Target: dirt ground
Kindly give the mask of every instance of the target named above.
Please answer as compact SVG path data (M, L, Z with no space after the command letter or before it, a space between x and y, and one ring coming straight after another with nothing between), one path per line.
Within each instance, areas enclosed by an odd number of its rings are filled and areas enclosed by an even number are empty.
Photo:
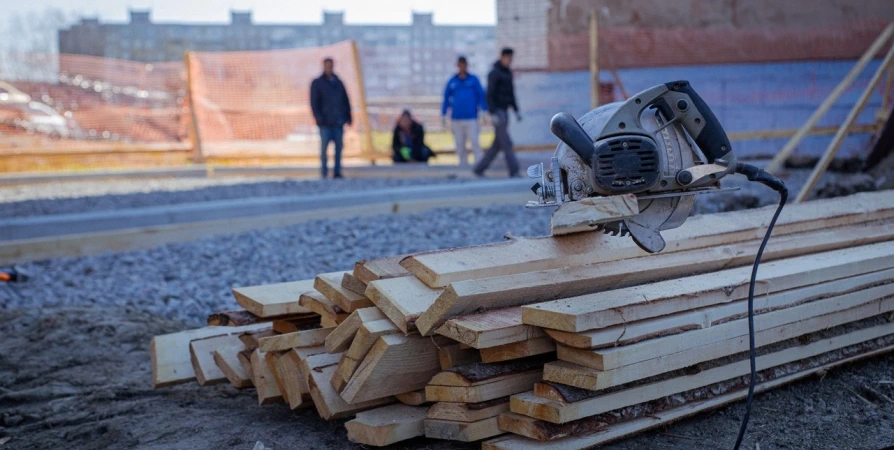
M239 391L227 385L202 388L193 383L160 390L152 390L147 344L153 335L182 330L186 325L127 309L58 308L29 311L0 311L0 437L10 439L0 447L22 450L37 449L252 449L257 440L274 449L336 449L361 448L349 442L341 421L325 422L312 410L290 412L284 405L257 406L254 390ZM894 399L894 354L890 354L814 377L757 397L745 448L778 449L858 449L875 450L894 445L894 404L872 390ZM658 449L731 448L744 407L737 404L608 446L612 449ZM453 442L418 439L394 445L399 449L437 449L478 448L478 444L463 445Z

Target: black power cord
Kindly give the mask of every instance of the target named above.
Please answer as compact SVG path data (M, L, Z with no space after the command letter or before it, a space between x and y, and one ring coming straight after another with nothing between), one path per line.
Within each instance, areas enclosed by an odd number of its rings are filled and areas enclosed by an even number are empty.
M745 411L734 448L734 450L739 450L747 428L752 407L754 389L756 382L756 362L754 316L754 295L757 273L763 253L776 222L787 200L788 190L782 181L760 168L744 163L736 163L735 172L744 175L750 181L762 183L779 193L780 199L778 206L768 226L755 258L749 285L748 307L749 345L750 371L750 379Z

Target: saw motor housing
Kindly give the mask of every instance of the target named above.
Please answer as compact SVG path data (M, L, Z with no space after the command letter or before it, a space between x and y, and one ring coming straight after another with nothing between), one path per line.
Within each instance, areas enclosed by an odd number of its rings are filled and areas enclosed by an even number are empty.
M541 179L535 189L540 201L529 202L529 206L558 206L568 201L576 201L587 197L635 194L639 202L640 215L618 223L606 222L602 228L615 233L630 234L643 249L650 252L661 251L665 245L659 231L679 227L688 216L695 201L695 194L719 190L719 179L735 170L736 162L725 133L714 115L685 80L652 87L625 101L605 105L584 115L579 122L568 113L559 113L551 120L551 130L561 140L552 159L551 170L545 171L542 163L528 168L528 176Z

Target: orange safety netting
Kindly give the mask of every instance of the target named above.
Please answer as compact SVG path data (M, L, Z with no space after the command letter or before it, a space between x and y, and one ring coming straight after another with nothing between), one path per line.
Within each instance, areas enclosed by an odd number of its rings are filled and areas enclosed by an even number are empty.
M186 140L185 112L183 105L185 70L180 62L150 64L79 55L53 55L26 54L22 55L5 55L3 66L0 70L0 149L17 149L21 151L70 151L125 148L129 145L150 144L171 148L182 148L181 143Z
M358 155L369 146L369 138L361 76L356 49L352 42L347 41L324 47L266 51L213 53L205 52L190 52L187 57L190 98L193 102L201 150L204 157L252 156L319 156L319 133L311 111L309 93L311 82L322 73L322 60L327 56L334 60L336 73L345 85L352 107L353 125L345 128L345 156Z

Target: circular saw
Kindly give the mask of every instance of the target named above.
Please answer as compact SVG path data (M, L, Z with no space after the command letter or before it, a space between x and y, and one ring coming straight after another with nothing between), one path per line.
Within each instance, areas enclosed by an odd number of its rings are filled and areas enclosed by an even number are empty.
M567 113L556 114L551 121L551 130L561 141L552 157L550 170L545 170L543 163L528 168L528 175L540 181L532 188L539 198L528 203L527 207L558 207L553 216L553 234L599 229L617 235L630 235L639 247L650 253L660 252L666 246L660 231L678 227L684 223L695 203L695 195L730 190L720 188L719 179L736 170L737 164L727 136L714 114L687 81L675 81L650 88L625 101L605 105L587 113L579 121ZM599 197L612 197L611 201L633 203L630 213L619 218L610 214L588 219L585 227L562 228L556 225L570 216L580 217L588 205L599 206L592 200Z

